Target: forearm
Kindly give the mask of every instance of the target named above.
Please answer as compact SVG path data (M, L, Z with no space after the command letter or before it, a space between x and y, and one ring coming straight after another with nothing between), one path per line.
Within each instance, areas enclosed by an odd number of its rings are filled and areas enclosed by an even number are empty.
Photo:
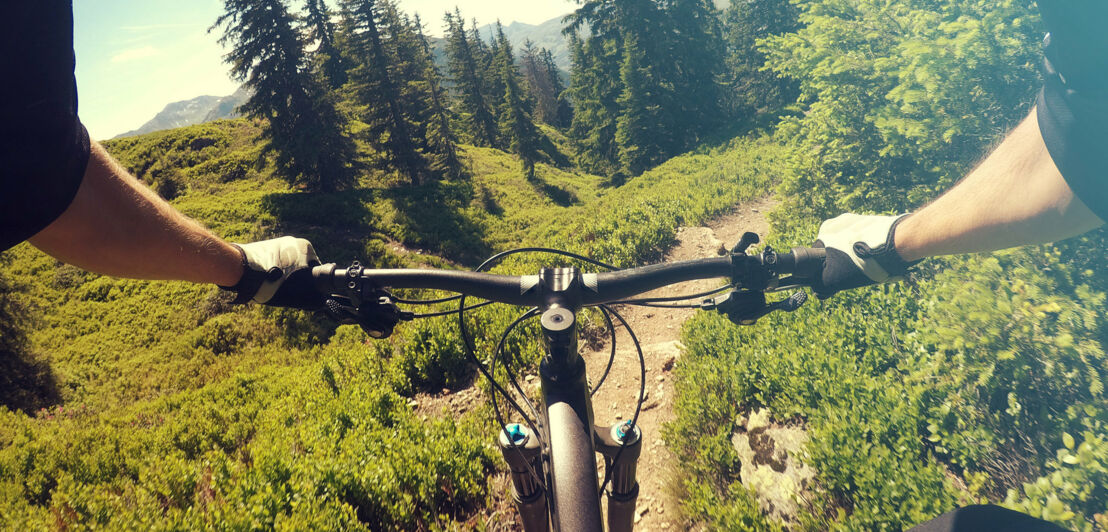
M941 197L904 220L896 229L895 244L899 255L908 262L931 256L991 251L1022 245L1057 241L1086 232L1104 224L1070 189L1054 164L1041 138L1035 112L1034 111L969 175Z
M34 246L62 261L99 273L120 277L181 280L230 286L237 283L243 272L241 257L237 250L198 224L181 214L119 166L98 143L94 142L84 179L73 202L57 220L29 240Z

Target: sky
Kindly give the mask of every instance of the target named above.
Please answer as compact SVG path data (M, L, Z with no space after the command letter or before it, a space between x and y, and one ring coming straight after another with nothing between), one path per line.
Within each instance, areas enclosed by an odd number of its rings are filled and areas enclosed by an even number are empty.
M229 78L222 56L226 52L217 41L222 32L218 29L210 34L206 31L222 13L222 0L74 0L74 41L80 117L94 139L103 140L139 127L172 102L190 99L202 95L226 96L235 91L237 84ZM400 8L411 14L418 13L424 21L428 35L442 35L442 14L458 5L466 18L476 18L482 25L500 19L506 25L514 21L537 24L572 11L577 5L571 0L399 0ZM300 5L301 0L292 0L289 5Z

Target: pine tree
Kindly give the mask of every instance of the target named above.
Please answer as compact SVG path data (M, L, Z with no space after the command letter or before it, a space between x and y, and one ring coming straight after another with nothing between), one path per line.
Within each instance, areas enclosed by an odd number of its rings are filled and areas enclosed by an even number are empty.
M570 133L578 148L579 163L591 171L611 176L621 172L620 152L628 147L621 146L616 137L617 123L623 111L619 101L625 90L621 77L621 68L624 61L624 36L630 34L640 37L639 68L656 72L667 35L662 28L664 21L654 0L592 0L584 3L571 17L571 28L579 24L588 26L590 33L574 54L574 67L572 72L570 94L576 106ZM636 87L642 107L654 107L659 110L649 115L640 113L632 122L638 123L648 119L656 120L667 117L667 93L662 85L664 78L658 74L640 77L641 83L654 83L654 87ZM656 136L673 135L672 124L655 123L653 129Z
M368 125L368 141L384 154L384 167L397 170L414 184L421 184L428 175L427 162L421 154L402 100L405 96L394 79L397 70L403 70L408 66L393 64L396 60L386 47L381 35L382 13L386 18L387 27L396 32L395 7L389 0L345 0L344 6L348 19L351 47L362 62L349 71L351 88L356 100L363 108L362 118Z
M452 177L459 177L462 172L462 165L457 153L457 140L451 127L449 110L447 109L446 96L441 87L440 76L434 62L432 50L423 32L421 20L416 15L415 24L422 50L421 62L430 98L428 102L428 107L431 117L425 132L426 141L435 159L432 163L432 168L436 171Z
M570 92L575 108L570 134L578 147L581 161L591 170L610 174L616 168L628 169L621 159L635 161L634 167L641 167L639 153L655 154L647 159L657 162L697 143L705 133L724 123L719 108L719 89L716 79L722 59L717 15L707 0L585 0L577 11L569 17L571 31L586 24L590 33L575 53ZM636 41L631 60L637 73L629 78L640 84L635 87L625 87L621 71L628 58L626 41L633 37ZM649 144L634 144L644 137L626 130L631 124L638 124L635 129L650 130ZM616 139L616 124L627 111L635 115L623 118L625 131Z
M645 63L645 53L636 36L628 35L624 41L624 58L620 72L620 79L623 89L618 101L620 112L617 122L615 139L619 147L619 156L620 168L625 176L636 176L657 162L662 155L662 147L658 145L659 133L655 128L658 122L657 115L660 109L650 103L649 89L653 84L652 73Z
M732 0L725 14L725 40L728 47L724 80L729 115L734 119L747 118L760 111L773 112L795 101L799 94L799 88L796 81L762 68L766 61L765 55L757 49L756 40L770 36L794 31L799 27L797 6L788 0Z
M499 79L506 89L500 111L502 130L510 151L518 155L528 178L534 178L535 164L540 157L540 146L542 138L532 119L532 106L529 98L522 87L519 72L516 66L511 46L503 32L502 26L497 22L496 27L497 33L494 42L497 53L496 62L499 72Z
M603 175L613 175L618 169L618 147L615 140L616 121L619 111L617 99L620 93L619 69L620 59L617 48L613 42L594 38L585 43L575 34L571 34L570 41L573 66L569 93L575 107L569 133L576 147L576 161L579 166L590 172Z
M496 119L485 95L485 84L482 78L485 72L482 52L479 48L480 41L473 42L464 27L464 20L457 9L454 14L447 13L445 19L447 26L447 50L449 58L449 70L455 89L459 97L458 105L474 144L481 146L494 146L498 143Z
M664 100L659 102L670 116L666 120L666 126L674 131L673 144L666 150L668 155L673 155L691 147L701 140L702 133L713 131L726 124L721 105L722 94L718 79L724 59L721 29L718 16L710 0L669 0L662 15L668 26L664 43L665 49L659 52L658 64L662 85L673 88Z
M470 35L474 42L474 50L477 57L480 70L480 78L482 82L482 91L489 106L495 113L497 124L502 121L498 111L503 108L504 98L506 88L502 79L497 59L499 51L499 46L495 32L491 34L487 43L481 38L476 19L472 19L471 24ZM503 149L507 147L502 139L498 138L493 146Z
M554 121L550 124L560 128L567 128L571 124L573 113L572 107L566 98L566 87L562 77L562 73L554 61L553 54L547 48L541 48L540 57L542 65L550 82L553 91L557 96L557 106Z
M431 168L435 153L429 142L428 129L434 121L434 112L423 43L419 36L420 31L410 17L399 10L395 0L377 0L381 41L389 60L388 71L397 88L400 110L409 127L409 131L417 151L425 161L429 176L434 174Z
M267 142L266 150L275 152L277 162L290 182L303 185L310 190L331 191L351 185L355 178L350 164L355 158L355 145L346 135L344 118L338 111L329 93L312 72L305 55L303 38L295 28L295 20L282 0L224 0L225 11L208 31L223 26L224 32L219 43L233 46L224 58L231 66L231 75L252 90L252 97L241 107L246 115L267 120L263 134Z
M306 22L308 39L310 43L318 43L316 49L311 58L316 62L317 67L332 89L336 89L342 86L347 80L347 64L335 43L335 27L331 20L332 15L323 0L307 0L306 6L307 12Z
M535 118L552 126L564 128L568 126L571 115L571 110L563 95L564 90L558 70L553 61L552 54L545 48L536 49L531 41L527 40L522 51L521 62L521 68L530 93L535 100Z

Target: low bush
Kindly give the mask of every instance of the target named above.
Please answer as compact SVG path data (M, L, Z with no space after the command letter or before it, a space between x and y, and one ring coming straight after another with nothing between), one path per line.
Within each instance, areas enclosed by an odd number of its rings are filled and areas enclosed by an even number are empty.
M741 488L730 438L738 418L750 408L765 406L780 420L803 420L811 433L806 460L818 471L817 488L801 521L816 529L906 528L960 505L991 500L1076 529L1091 529L1108 507L1108 492L1095 486L1102 473L1099 456L1104 435L1105 323L1105 295L1095 274L1066 261L1071 251L1095 249L1100 234L1076 242L931 263L938 273L914 284L854 291L742 329L715 315L698 315L685 330L688 351L678 371L677 421L668 428L667 441L680 442L674 449L682 459L687 511L711 527L723 527L731 505L726 496ZM741 506L748 519L756 519L761 511ZM717 479L706 493L702 479Z

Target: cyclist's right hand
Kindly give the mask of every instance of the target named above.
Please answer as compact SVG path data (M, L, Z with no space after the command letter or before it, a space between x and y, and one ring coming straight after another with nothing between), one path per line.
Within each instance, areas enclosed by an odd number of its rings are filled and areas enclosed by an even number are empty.
M274 306L314 310L322 310L324 299L314 286L311 275L311 268L321 264L311 243L304 239L286 236L279 238L245 244L232 244L241 254L244 271L241 280L233 287L221 287L236 293L235 303L252 302Z
M827 252L822 272L813 279L812 288L819 298L825 299L840 291L885 282L898 282L915 262L910 263L903 260L895 249L894 236L897 225L907 215L891 216L857 215L848 213L823 222L813 247L825 247Z

